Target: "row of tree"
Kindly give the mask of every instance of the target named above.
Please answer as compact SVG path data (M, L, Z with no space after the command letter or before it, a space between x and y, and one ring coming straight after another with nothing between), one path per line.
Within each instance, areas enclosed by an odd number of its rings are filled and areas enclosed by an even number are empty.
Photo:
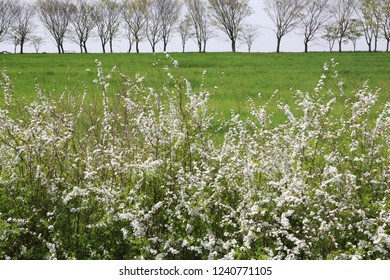
M280 44L283 37L294 29L299 28L303 30L305 50L307 53L309 44L322 32L322 38L328 41L330 50L332 50L336 42L338 43L339 51L342 52L342 45L350 40L356 49L356 40L364 36L368 46L368 51L377 50L378 42L378 37L383 36L387 42L386 50L389 51L390 39L390 0L284 0L265 0L265 11L271 18L275 26L275 32L277 39L277 53L280 49Z
M55 41L59 53L64 53L64 39L70 40L78 44L81 52L88 53L87 42L92 36L97 36L100 40L104 54L108 43L111 52L113 52L113 40L119 36L125 36L129 43L129 53L135 44L136 53L140 51L139 44L143 41L148 41L154 53L158 43L162 41L165 52L170 40L174 33L180 34L183 52L189 39L193 38L197 44L200 52L206 51L207 42L214 34L214 30L221 30L231 42L232 51L236 52L236 44L239 39L247 44L249 52L258 32L258 26L244 23L254 12L248 0L48 0L24 1L0 0L0 42L11 39L14 43L15 47L19 46L22 54L25 42L30 41L37 51L44 38L34 35L38 22L42 24ZM282 38L294 30L299 30L303 33L305 50L307 52L312 41L321 37L328 41L330 50L338 43L339 51L343 51L341 46L349 40L356 46L357 39L364 36L370 51L377 51L378 37L383 36L387 42L386 50L389 51L390 39L390 0L264 0L264 11L272 19L277 40L276 52L279 52Z

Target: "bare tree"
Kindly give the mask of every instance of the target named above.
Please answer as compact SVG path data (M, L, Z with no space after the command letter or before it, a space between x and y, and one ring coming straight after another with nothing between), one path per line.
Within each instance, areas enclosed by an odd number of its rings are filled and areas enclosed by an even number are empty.
M199 52L206 51L207 42L211 37L212 34L210 21L209 18L209 10L205 1L203 0L186 0L186 6L188 11L188 15L192 23L196 42L199 48Z
M182 21L180 23L178 28L178 32L179 32L182 44L182 52L184 53L185 51L186 43L191 36L192 35L191 28L191 20L187 14Z
M386 40L386 52L389 52L390 44L390 0L383 0L381 3L381 8L382 12L381 17L381 22L382 26L383 34Z
M21 45L20 44L20 42L18 38L11 35L11 38L14 45L14 54L16 54L17 50L17 46Z
M96 27L96 7L97 9L96 3L89 0L76 0L74 4L74 11L71 15L71 25L73 28L72 30L73 34L70 38L74 41L79 45L81 54L82 52L88 53L87 44L88 39L91 37L93 29Z
M58 53L64 53L64 49L63 45L65 36L68 31L69 21L70 23L71 14L73 11L73 6L71 5L69 0L37 0L37 5L39 17L45 27L49 32L52 36L56 43L58 51Z
M337 27L337 31L338 37L337 39L339 47L339 52L343 51L342 50L342 45L347 34L348 30L350 24L354 14L356 11L356 7L358 7L358 0L335 0L331 9L333 14L334 22Z
M149 6L148 5L148 10L146 26L146 36L151 46L153 54L154 52L155 54L157 43L162 40L162 21L161 17L162 13L161 11L161 7L159 3L160 0L151 0L151 2Z
M171 34L175 29L175 27L179 20L181 15L182 5L181 0L159 0L158 5L160 6L159 10L161 14L160 16L161 20L161 27L163 46L163 50L167 52L167 45L169 41Z
M23 2L18 2L20 3L15 4L15 14L14 23L12 27L11 26L11 31L14 42L17 42L20 47L20 53L23 54L24 50L24 45L29 38L29 37L33 32L35 28L34 22L35 8L31 4Z
M280 50L281 41L284 36L292 31L300 22L300 17L303 7L303 0L265 0L265 11L271 19L275 25L274 31L276 35L277 39L277 45L276 52L279 54Z
M314 40L319 30L324 27L324 24L328 21L331 16L330 11L330 6L329 4L331 0L305 0L302 11L300 15L301 24L304 29L304 49L306 54L308 51L308 46L310 42Z
M250 54L252 46L255 40L258 35L258 26L248 24L244 26L242 30L242 34L240 38L240 40L244 42L247 46L248 47L248 51Z
M242 30L245 19L253 13L253 11L249 3L249 0L208 0L209 3L211 14L215 21L217 27L221 30L226 33L231 42L232 52L236 52L236 42L240 31Z
M110 51L113 54L113 42L114 38L118 35L119 31L121 15L121 8L119 4L116 0L101 0L98 4L96 15L96 24L98 32L98 35L100 39L103 53L106 53L106 44L109 43Z
M15 18L16 9L15 8L15 1L9 0L0 0L0 42L3 41L7 34Z
M34 35L36 36L32 36L30 40L31 44L34 48L36 52L37 53L38 53L41 45L44 41L44 39L42 37L38 36Z
M144 39L145 35L145 30L146 26L148 9L149 1L147 0L126 0L122 7L122 15L125 22L127 31L126 32L128 36L126 37L130 38L130 34L135 43L136 47L136 52L138 53L140 52L139 47L139 43Z
M125 30L124 32L126 33L124 33L127 39L128 43L128 53L130 53L132 49L133 45L135 41L134 35L133 34L130 29L129 29L127 25L125 26Z

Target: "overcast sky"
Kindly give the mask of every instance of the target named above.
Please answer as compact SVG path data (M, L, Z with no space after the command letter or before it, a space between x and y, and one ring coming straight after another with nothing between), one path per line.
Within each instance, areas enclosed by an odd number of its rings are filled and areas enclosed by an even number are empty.
M252 48L252 52L274 52L276 48L276 39L273 30L273 23L264 11L264 0L250 0L250 3L255 13L247 19L247 23L256 24L259 29L259 34ZM298 29L283 37L281 47L281 52L302 52L304 48L303 43L303 38L300 30ZM226 35L221 32L216 32L215 37L208 42L207 49L208 52L219 51L230 51L231 47ZM46 41L42 44L40 52L56 52L57 50L55 43L46 30L39 28L40 36L44 37ZM319 39L311 43L308 51L329 51L328 46L326 41ZM128 49L127 41L121 35L114 43L114 52L126 52ZM174 52L181 51L181 42L176 34L168 45L168 52ZM101 52L101 46L98 38L91 38L88 42L88 48L89 52ZM78 46L68 41L63 45L67 51L72 51L79 52ZM186 46L186 51L197 51L197 46L193 40L189 40ZM10 43L2 42L0 45L0 50L7 50L13 52L14 46ZM140 46L141 52L150 52L151 50L149 43L143 42ZM357 50L367 50L366 43L362 39L358 41ZM237 51L247 52L247 46L242 43L238 43ZM27 43L25 47L25 52L34 52L34 49ZM343 50L353 50L352 44L348 44L343 47ZM379 44L379 50L385 49L383 39ZM162 51L162 45L158 44L156 51Z

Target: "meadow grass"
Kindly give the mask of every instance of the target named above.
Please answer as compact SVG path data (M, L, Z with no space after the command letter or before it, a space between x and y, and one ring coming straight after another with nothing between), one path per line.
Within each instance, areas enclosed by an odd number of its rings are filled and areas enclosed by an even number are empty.
M379 104L386 102L390 99L390 63L390 56L386 53L283 53L279 54L269 53L255 53L251 54L241 53L184 53L175 53L170 55L179 62L179 69L173 71L175 78L186 77L196 90L204 82L204 87L212 92L210 107L228 119L232 110L245 116L247 113L248 97L257 100L261 103L270 102L269 107L277 110L277 102L282 101L289 104L293 104L292 91L298 89L304 91L313 91L323 71L322 66L333 58L339 63L338 71L349 90L360 87L367 79L372 88L381 88L381 94L379 98ZM115 66L119 71L130 77L137 74L146 75L146 83L152 87L157 88L163 86L164 75L162 71L163 66L170 63L163 54L69 54L65 55L49 54L28 54L24 55L0 55L1 67L7 69L15 88L15 95L29 100L35 96L34 84L39 84L42 89L52 93L63 91L66 85L71 91L82 92L85 85L92 94L99 92L92 82L96 77L95 59L101 61L106 73ZM122 81L118 76L110 80L112 93L121 92ZM277 89L277 98L269 100ZM207 71L207 77L203 80L202 75L203 71ZM281 114L275 114L276 122ZM261 99L257 98L261 93Z

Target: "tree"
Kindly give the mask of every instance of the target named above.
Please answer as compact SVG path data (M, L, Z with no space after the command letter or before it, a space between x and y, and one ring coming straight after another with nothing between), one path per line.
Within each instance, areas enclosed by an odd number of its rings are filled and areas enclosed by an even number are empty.
M188 11L188 15L191 21L193 26L193 30L196 38L195 39L199 49L199 52L206 52L207 41L211 38L212 31L211 33L211 26L209 20L209 10L205 1L203 0L186 0L186 6Z
M81 54L82 52L88 53L87 46L87 40L91 37L93 29L96 27L96 10L97 8L95 3L88 0L76 0L74 7L74 11L71 15L71 24L73 28L73 34L75 35L70 37L79 45Z
M14 45L14 54L16 54L17 50L17 46L20 45L20 41L17 37L11 36L12 41Z
M342 50L342 45L347 34L350 23L358 5L358 0L335 0L331 9L333 16L335 25L337 26L337 31L338 37L337 39L339 47L339 52L343 51Z
M311 41L313 41L316 35L320 29L324 27L324 25L328 20L330 18L330 14L329 3L331 0L305 0L302 11L300 14L300 18L301 24L304 29L304 50L306 54L308 51L308 46Z
M134 37L131 31L126 25L125 31L125 35L127 39L128 43L128 53L130 53L132 49L133 45L135 41Z
M110 51L113 54L113 42L114 38L118 35L120 25L121 13L121 8L118 2L114 0L100 0L97 8L96 17L96 24L98 32L98 35L100 39L103 53L106 53L106 44L109 43Z
M39 17L45 27L49 32L52 36L56 43L58 51L58 53L65 53L63 45L65 36L68 31L69 21L70 23L71 14L73 11L73 6L71 5L69 0L37 0L37 6Z
M383 0L381 3L381 8L382 12L381 17L381 22L382 26L383 34L385 38L387 43L386 46L386 52L389 52L390 44L390 0Z
M374 51L377 51L377 43L379 34L380 26L380 0L360 0L359 15L367 45L368 45L368 51L371 52L372 50L372 45L374 42Z
M247 46L248 47L248 51L250 54L252 46L258 34L258 27L253 25L248 24L244 26L242 30L242 34L240 38L240 40L244 42Z
M148 9L149 1L147 0L128 0L124 2L122 9L122 15L125 22L128 36L131 35L135 43L136 47L136 52L138 53L140 52L139 47L139 43L144 39L145 35L145 31L147 20Z
M14 23L11 29L12 37L15 43L20 46L20 53L23 54L24 50L24 45L29 38L29 36L34 32L35 26L33 22L35 13L35 8L30 4L24 2L20 2L15 5Z
M146 36L151 46L153 54L154 52L155 54L157 43L162 40L162 21L161 17L162 13L160 9L161 9L161 7L159 3L159 0L151 0L151 2L149 6L148 5L148 10L146 26Z
M182 21L180 23L178 28L178 32L179 32L182 44L182 51L184 54L185 50L186 43L192 34L191 29L191 20L187 14Z
M157 4L161 7L158 10L160 11L161 27L163 46L163 50L166 51L168 42L172 32L175 28L175 27L179 20L182 8L181 0L159 0Z
M277 39L277 45L276 52L279 53L280 49L281 41L284 36L292 31L300 22L300 17L303 7L303 0L265 0L265 11L271 19L275 25L274 31L276 35Z
M38 36L34 35L36 36L32 36L30 40L31 44L34 48L36 52L37 53L38 53L41 45L44 41L44 39L42 37Z
M325 32L322 38L328 42L328 44L330 52L332 52L334 47L335 43L339 36L338 35L338 27L336 24L332 23L325 26Z
M232 52L236 52L236 42L240 31L242 30L245 19L253 13L253 11L249 3L249 0L209 0L209 4L211 15L214 19L217 27L221 30L226 33L231 42Z
M363 24L360 20L354 19L352 19L349 26L348 30L345 37L352 42L352 43L354 47L354 53L356 50L356 44L358 39L363 36Z
M3 41L7 34L15 18L16 9L15 8L15 1L9 0L0 0L0 42Z

